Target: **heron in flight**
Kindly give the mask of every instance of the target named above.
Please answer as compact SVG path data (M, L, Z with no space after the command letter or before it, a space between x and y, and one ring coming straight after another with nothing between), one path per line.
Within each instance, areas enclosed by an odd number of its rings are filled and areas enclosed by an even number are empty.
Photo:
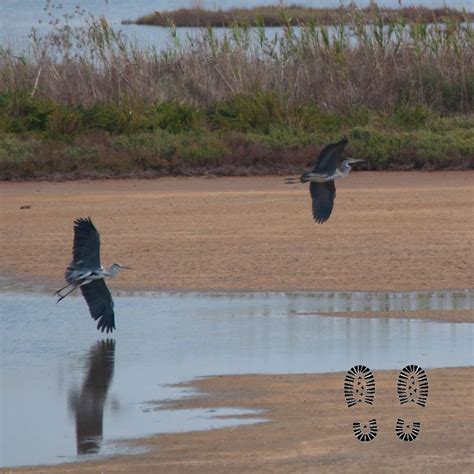
M300 176L299 181L303 183L310 182L310 192L312 200L312 211L315 222L319 223L323 223L328 220L332 211L336 192L334 180L346 177L351 170L351 165L365 160L349 158L343 161L340 169L337 168L337 164L348 142L345 136L341 141L326 146L321 152L315 162L310 162L310 166L314 165L313 171L305 172ZM296 182L294 178L290 178L285 181L289 184Z
M79 218L74 221L73 259L65 271L65 278L68 284L54 293L58 298L58 303L76 289L80 288L88 306L92 318L98 322L97 329L103 332L111 332L115 329L114 312L114 304L110 292L105 283L105 278L116 276L121 269L129 269L130 267L115 263L105 270L100 264L100 236L90 218ZM65 294L63 290L69 290Z

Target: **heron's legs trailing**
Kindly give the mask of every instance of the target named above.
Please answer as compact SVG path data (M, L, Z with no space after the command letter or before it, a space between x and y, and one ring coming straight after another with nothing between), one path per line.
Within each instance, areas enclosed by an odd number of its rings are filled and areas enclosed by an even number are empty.
M54 296L61 296L61 291L62 291L72 285L70 284L69 284L65 285L65 286L61 288L56 291L55 290Z
M77 288L82 285L74 285L71 290L66 293L67 294L62 295L58 292L60 291L59 289L56 293L59 297L57 301L58 304L62 299L63 299L70 294ZM68 287L73 285L68 285L65 287L61 289L64 289Z
M91 282L93 280L85 280L80 283L81 284L72 285L74 284L69 284L55 292L55 295L59 296L59 298L56 303L58 303L63 299L70 294L77 288L85 285ZM72 286L72 289L65 294L63 296L60 292L65 289L69 287L70 286Z

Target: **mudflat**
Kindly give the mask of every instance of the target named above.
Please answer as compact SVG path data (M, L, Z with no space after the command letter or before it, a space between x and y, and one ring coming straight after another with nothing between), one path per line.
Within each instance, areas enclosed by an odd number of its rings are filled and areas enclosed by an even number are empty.
M152 290L300 291L333 290L416 290L473 288L473 171L425 173L354 173L338 184L334 212L327 224L319 225L312 222L310 196L306 185L285 185L282 178L174 178L144 181L132 180L0 183L1 241L0 265L2 274L13 281L37 283L53 288L61 284L64 268L70 258L73 220L81 216L91 216L102 235L102 260L106 264L116 261L135 267L110 284L116 288ZM376 372L376 405L347 409L342 392L343 374L303 375L257 375L216 377L192 382L205 396L179 402L181 407L233 406L263 409L269 423L210 431L156 436L132 442L150 447L147 453L85 463L11 470L25 472L232 472L473 472L472 444L474 439L474 367L428 370L430 394L426 408L400 406L396 393L396 371ZM415 443L401 442L394 433L397 417L422 422L421 433ZM352 421L377 419L379 433L374 441L363 445L352 434ZM457 312L454 320L473 321L470 312ZM437 319L451 319L450 312L437 311Z
M225 376L199 380L193 382L206 396L180 402L174 408L232 406L263 409L270 422L254 425L201 432L161 435L131 442L150 449L148 453L131 456L123 456L96 462L11 470L15 472L125 472L144 473L155 472L178 473L317 472L406 472L455 473L472 472L473 463L472 446L474 430L474 411L473 406L474 368L428 370L430 393L426 407L400 405L396 392L397 371L374 372L376 383L376 395L373 407L366 404L347 409L342 390L344 374L302 375L263 375ZM370 443L360 443L352 433L352 423L356 421L367 422L374 417L377 421L378 431L376 438ZM412 442L399 441L395 433L395 424L399 417L408 423L415 421L421 422L421 429L417 439Z
M135 270L123 273L110 285L127 289L170 290L292 291L313 290L422 290L472 287L474 171L459 172L409 173L354 173L337 183L337 195L332 216L321 226L312 221L310 196L307 185L285 185L281 177L257 178L167 178L156 180L128 180L49 182L1 182L0 187L1 243L0 264L1 272L14 278L54 286L62 283L64 269L71 256L73 219L90 215L102 235L102 262L107 265L115 261L132 266Z

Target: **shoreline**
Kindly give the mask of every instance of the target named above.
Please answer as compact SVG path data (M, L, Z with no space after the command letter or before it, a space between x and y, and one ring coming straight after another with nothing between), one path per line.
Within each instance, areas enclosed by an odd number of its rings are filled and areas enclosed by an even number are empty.
M473 21L474 13L468 10L464 11L453 7L433 8L423 6L395 7L380 6L376 4L364 7L344 6L338 8L332 7L315 7L295 4L291 5L257 5L253 7L235 7L224 9L208 9L201 6L195 6L151 12L134 19L123 19L121 23L162 27L173 27L222 28L232 28L237 26L258 27L299 27L310 26L314 27L331 26L336 27L342 24L351 24L361 20L367 24L375 20L387 22L405 20L408 24L419 23L434 23L450 21Z
M474 315L471 309L454 308L450 309L438 309L390 310L356 311L322 311L290 313L290 317L338 317L362 319L413 319L457 323L474 323ZM199 296L220 298L228 296L245 298L258 296L262 297L284 295L290 297L310 297L327 296L328 291L311 291L307 292L283 290L279 291L246 291L230 290L224 291L211 289L203 290L185 290L181 289L161 290L134 290L113 288L114 297L156 297L179 296L186 297ZM44 282L40 285L26 279L22 281L11 279L1 275L2 279L0 285L0 295L3 293L40 294L52 296L52 286ZM474 291L473 289L439 289L441 290L413 291L378 291L374 292L354 291L330 292L334 293L357 293L380 294L389 293L407 295L411 293L418 293L422 294L450 292L469 293ZM74 297L82 297L77 292Z
M398 370L374 371L376 382L376 405L369 407L356 406L352 411L346 407L343 395L343 373L307 374L225 375L195 379L179 386L198 388L198 393L194 396L162 405L166 409L234 407L261 409L268 422L204 431L159 434L127 441L128 446L146 448L147 452L134 455L121 455L93 461L12 468L2 468L2 472L43 472L47 473L72 472L120 472L132 470L140 474L150 472L190 473L199 472L217 473L229 468L231 473L252 472L332 472L336 469L342 469L346 472L358 472L362 469L378 469L384 465L384 472L398 472L409 468L418 472L430 464L430 472L469 472L473 465L470 442L474 433L474 411L471 405L474 367L459 367L444 369L426 369L431 387L427 407L400 406L395 391ZM376 417L380 431L373 443L361 445L352 435L352 420L365 417ZM401 443L394 434L394 421L400 416L421 421L422 429L419 438L414 443ZM447 438L445 433L457 433Z

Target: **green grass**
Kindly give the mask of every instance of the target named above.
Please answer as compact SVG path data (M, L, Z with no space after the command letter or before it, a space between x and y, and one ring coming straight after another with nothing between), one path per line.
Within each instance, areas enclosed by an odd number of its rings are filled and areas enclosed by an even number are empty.
M24 141L13 135L0 135L0 163L10 163L14 167L21 167L21 165L33 157L33 143L30 141Z
M37 97L0 95L0 179L15 179L82 177L190 175L211 173L228 175L279 174L301 171L326 143L337 140L343 135L349 136L348 155L367 160L358 168L373 170L448 169L464 169L474 167L474 115L443 116L421 104L400 103L394 113L386 114L363 107L343 113L323 111L315 104L293 107L269 93L258 92L253 96L240 95L205 109L176 101L136 106L136 109L108 103L79 108L70 107Z

